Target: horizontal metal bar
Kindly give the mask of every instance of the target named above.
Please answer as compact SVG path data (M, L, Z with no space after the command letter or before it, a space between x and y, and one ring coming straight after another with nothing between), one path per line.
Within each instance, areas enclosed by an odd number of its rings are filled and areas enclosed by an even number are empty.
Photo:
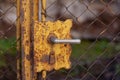
M60 43L64 43L75 44L80 44L81 40L79 39L60 39L54 38L50 38L52 43L56 43L56 44Z

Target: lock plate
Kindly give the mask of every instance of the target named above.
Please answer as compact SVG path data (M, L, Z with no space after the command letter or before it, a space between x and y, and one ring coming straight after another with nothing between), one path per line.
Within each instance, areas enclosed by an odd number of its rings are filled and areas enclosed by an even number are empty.
M42 70L49 71L53 70L53 69L57 70L61 68L69 69L71 64L70 61L71 48L70 44L54 44L49 42L49 37L53 36L58 38L59 39L71 39L70 32L70 30L72 26L72 20L69 19L63 22L64 21L62 21L50 22L51 21L45 22L37 22L37 20L34 24L34 58L35 68L35 72L41 72Z

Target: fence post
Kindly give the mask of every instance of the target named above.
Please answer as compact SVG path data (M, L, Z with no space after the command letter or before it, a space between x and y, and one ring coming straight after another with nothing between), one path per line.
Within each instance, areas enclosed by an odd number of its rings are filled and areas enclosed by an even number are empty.
M17 0L17 13L16 11L17 15L17 20L16 29L16 33L17 47L17 80L21 80L21 76L22 78L21 73L21 60L20 62L21 57L21 53L20 49L21 39L20 40L21 36L21 32L20 19L20 0Z
M31 31L30 33L31 37L30 35L31 45L31 53L32 63L31 61L32 67L32 80L37 80L37 72L36 74L35 70L34 66L35 68L34 63L34 23L35 21L39 21L39 0L32 0L31 3L31 5L33 5L31 9L32 18L31 21L31 29L30 27Z
M39 0L17 0L17 18L18 16L17 23L17 40L20 40L17 43L17 49L19 57L17 60L17 79L20 80L36 80L37 78L37 73L34 72L34 52L33 54L34 48L34 31L33 33L34 29L34 21L39 21ZM46 0L42 0L41 3L42 1L42 21L45 21L46 15L45 17L45 12Z
M22 64L21 62L22 68L22 80L32 80L32 75L31 77L32 74L31 65L30 48L31 48L30 45L30 34L31 20L31 0L20 0L20 6L21 4L20 11L20 17L21 31L21 57L22 59L21 60Z
M17 49L19 57L17 60L17 79L20 80L35 80L37 79L36 76L37 78L36 74L38 74L34 72L34 56L33 49L34 45L33 43L34 39L33 41L34 37L33 35L34 27L34 21L37 20L38 22L39 18L39 0L17 0L17 18L18 16L17 23L17 40L20 40L17 43Z

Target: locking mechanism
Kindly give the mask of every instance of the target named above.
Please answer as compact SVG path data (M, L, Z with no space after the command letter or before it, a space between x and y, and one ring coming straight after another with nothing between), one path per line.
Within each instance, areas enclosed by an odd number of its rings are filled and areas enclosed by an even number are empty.
M71 51L71 45L69 44L75 44L73 43L77 44L81 42L80 41L79 39L71 39L70 30L72 26L72 20L60 21L59 20L55 22L49 22L51 21L45 22L47 21L42 22L38 22L36 21L34 25L34 53L35 67L35 71L38 72L45 71L49 71L54 70L52 69L59 70L61 68L69 69L71 65L70 59Z

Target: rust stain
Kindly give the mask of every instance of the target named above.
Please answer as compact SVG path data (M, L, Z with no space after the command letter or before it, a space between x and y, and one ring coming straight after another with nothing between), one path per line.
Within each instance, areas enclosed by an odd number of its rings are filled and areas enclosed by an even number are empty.
M21 34L21 44L22 58L22 80L31 80L31 70L30 55L30 23L31 25L30 20L31 22L30 17L30 11L31 13L30 6L30 0L22 0L20 1L21 5L21 9L20 9L22 14L20 18L21 22L21 31L22 29Z
M21 5L21 9L20 7L21 12L21 16L23 17L20 18L21 26L21 41L22 63L22 80L36 80L36 78L33 79L33 77L36 77L36 72L40 72L43 71L43 76L44 80L46 76L46 71L50 71L54 69L57 70L61 68L69 69L71 64L70 62L71 48L70 44L52 44L48 41L49 35L53 34L55 36L59 39L71 39L70 32L70 30L72 26L72 22L71 20L61 21L49 22L51 21L46 22L45 19L46 15L45 17L46 0L42 0L42 18L42 22L39 22L38 11L38 7L39 1L37 0L34 1L36 2L29 0L22 0L20 1ZM32 59L30 54L32 49L31 50L31 45L34 51L33 52L34 62L32 62L36 64L32 65L31 64L31 59ZM33 34L31 37L30 34L33 33ZM33 4L33 6L30 5ZM34 30L32 31L31 29L32 29ZM31 27L32 25L32 28L30 28ZM30 38L33 37L35 38ZM32 7L32 11L31 9ZM34 12L36 13L33 13ZM19 78L19 75L18 76Z
M55 65L55 52L53 51L51 51L49 57L49 64L53 65L54 63Z
M32 68L31 66L32 76L32 80L37 80L37 73L35 73L34 64L34 56L33 58L34 54L34 51L33 53L34 49L34 21L38 21L39 19L39 0L31 0L31 9L30 7L31 11L31 17L32 15L31 20L32 18L31 22L31 26L32 25L30 29L31 29L31 34L30 32L31 38L31 60Z
M48 39L49 37L49 35L53 34L55 36L59 39L71 39L70 32L70 30L72 26L72 22L71 20L61 21L57 20L59 21L53 22L49 22L51 21L45 22L40 22L36 21L34 24L34 54L35 68L36 72L41 72L42 70L46 71L50 71L54 69L57 70L61 68L64 68L69 69L71 64L70 61L71 48L70 44L51 44Z

